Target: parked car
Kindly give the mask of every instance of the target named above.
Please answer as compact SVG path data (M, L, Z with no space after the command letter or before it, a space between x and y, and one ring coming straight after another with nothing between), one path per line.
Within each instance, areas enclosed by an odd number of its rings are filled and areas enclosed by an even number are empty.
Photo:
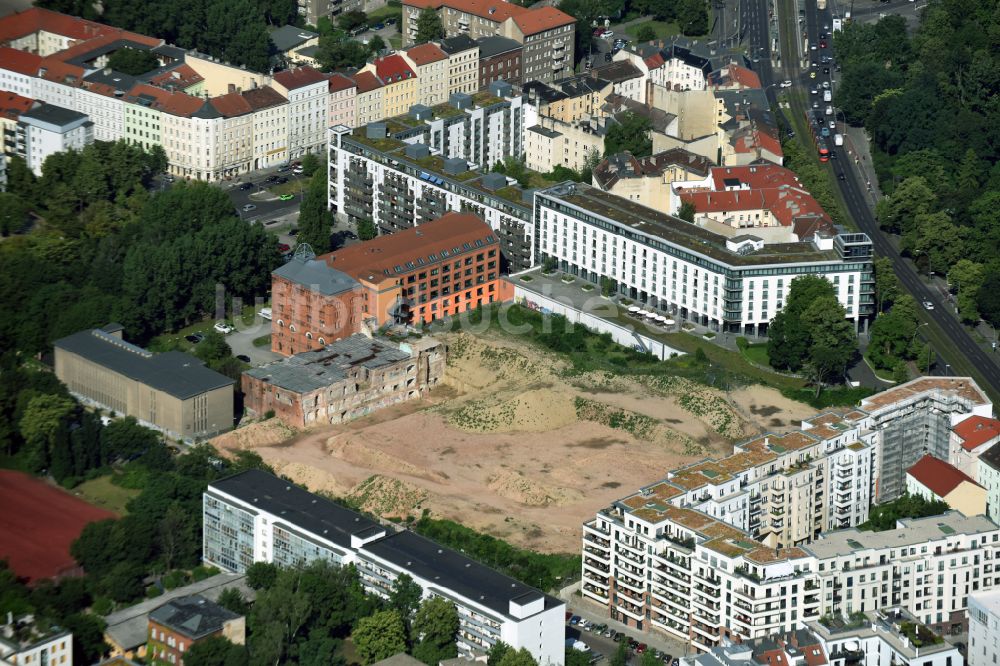
M636 648L636 653L641 654L645 653L648 648L647 644L643 643L639 643Z
M274 174L272 174L272 175L266 178L265 182L269 183L273 183L277 181L279 177L278 175Z
M256 205L247 203L242 208L243 213L244 212L249 212L254 210L257 208Z
M299 166L295 166L292 170L292 173L296 175L301 175L304 171L303 167L301 165L297 165Z
M577 626L581 620L580 616L575 615L570 618L569 623L572 626Z
M381 30L385 28L385 24L380 22L372 26L371 29L375 31Z
M568 611L566 611L565 616L565 622L568 623L571 621L572 617L573 617L572 612Z
M290 193L286 193L279 196L279 200L284 201L288 201L294 199L294 195Z
M299 232L299 228L293 228L288 231L288 235L292 236L296 236Z
M249 357L246 355L239 354L241 355L236 355L237 360L241 361L248 364L251 362Z
M233 332L234 328L230 325L224 322L220 321L216 322L213 328L218 332L224 334L228 334Z
M282 164L284 165L280 165L277 169L278 172L284 172L289 170L290 166L287 164Z
M199 332L191 334L185 336L185 340L193 344L196 344L200 342L204 339L204 334Z
M615 631L613 635L613 641L617 643L618 642L619 642L623 639L624 635L622 632Z
M667 653L662 656L662 660L665 664L669 664L672 662L673 658L672 654Z
M398 22L397 21L395 17L391 17L385 20L385 24L388 26L394 25Z
M259 313L261 317L266 320L272 320L272 308L268 307L260 309Z
M280 177L276 182L276 184L284 184L288 182L288 178L286 177Z
M288 253L291 249L291 247L287 244L283 243L279 243L278 246L279 252L283 253Z
M791 80L786 80L782 82L781 81L780 87L783 88L789 88L793 85Z
M247 182L249 183L244 183L239 186L240 191L245 191L254 189L254 185L255 184Z

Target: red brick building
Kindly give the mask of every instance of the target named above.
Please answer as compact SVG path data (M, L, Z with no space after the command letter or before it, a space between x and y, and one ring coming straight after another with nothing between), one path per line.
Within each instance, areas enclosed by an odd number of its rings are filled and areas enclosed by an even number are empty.
M363 288L363 312L365 317L374 317L379 327L388 323L429 323L444 316L453 315L496 301L509 300L513 295L502 291L507 283L500 280L500 250L497 234L480 218L471 214L449 213L439 219L342 249L322 257L327 265L357 280Z
M487 36L476 40L480 49L479 74L479 90L487 89L492 82L501 80L516 86L521 84L522 78L522 44L512 39L500 36Z
M304 247L298 250L292 260L272 272L272 317L271 350L286 356L319 348L329 343L349 336L361 330L361 313L364 291L357 281L340 271L331 268Z
M245 644L245 618L224 608L200 595L192 595L173 599L149 613L146 661L154 666L183 666L185 653L189 651L192 645L213 636L222 636L237 644Z

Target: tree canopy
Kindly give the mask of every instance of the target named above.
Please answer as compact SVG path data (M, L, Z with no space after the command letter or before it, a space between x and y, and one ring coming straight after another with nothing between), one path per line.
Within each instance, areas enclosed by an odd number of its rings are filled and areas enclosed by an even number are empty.
M150 51L125 47L115 51L109 56L107 66L117 71L134 76L139 76L160 66L159 61Z
M415 38L415 43L420 44L444 37L444 30L441 19L437 12L431 7L424 7L418 16L416 22L417 30Z
M411 635L413 642L413 656L430 666L434 666L442 660L457 656L456 638L459 627L459 617L454 603L442 597L435 596L424 600L420 605L413 620Z
M632 153L636 158L650 155L652 150L652 140L649 135L651 124L649 119L628 110L620 116L617 123L609 124L605 139L605 155L611 155L625 151Z
M377 612L368 617L360 618L352 634L352 638L364 666L383 660L406 650L406 634L403 621L398 611L391 609Z

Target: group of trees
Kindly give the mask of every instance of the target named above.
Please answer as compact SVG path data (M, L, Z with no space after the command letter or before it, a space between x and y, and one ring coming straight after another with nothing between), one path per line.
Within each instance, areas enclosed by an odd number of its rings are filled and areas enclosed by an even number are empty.
M650 156L652 149L652 140L650 136L651 123L648 117L642 116L631 111L627 111L620 116L617 123L609 124L605 139L605 155L612 155L626 150L636 157Z
M8 194L43 219L41 227L29 235L11 238L0 245L0 305L6 313L0 322L0 348L36 353L48 350L55 339L112 321L122 322L128 340L144 344L154 335L201 319L235 296L249 302L269 289L271 270L281 263L276 240L260 227L240 221L226 192L203 183L179 183L168 190L151 194L145 189L153 175L165 166L161 149L147 153L120 140L114 143L96 142L80 152L71 151L50 156L43 165L42 176L36 179L20 158L10 160Z
M333 217L327 206L328 193L327 186L327 177L325 160L319 160L315 155L309 154L303 158L303 177L311 174L308 185L302 199L298 224L299 230L298 243L308 243L317 255L328 252L332 249L331 232L334 221Z
M149 51L125 47L114 51L108 59L107 66L116 71L133 76L139 76L160 66L159 62L153 53Z
M874 24L855 22L836 34L834 44L843 74L834 99L852 124L863 124L873 139L873 159L885 197L876 210L881 227L901 236L901 247L922 270L957 276L949 282L958 293L960 314L968 323L983 318L1000 325L1000 168L996 165L1000 151L1000 52L995 47L995 35L1000 28L1000 18L992 3L973 0L943 0L927 7L913 36L908 35L905 19L891 14Z
M120 28L159 38L186 49L195 49L236 66L243 65L259 73L268 71L273 48L268 36L268 27L290 24L300 21L295 0L167 0L152 4L137 0L105 0L99 4L85 0L40 0L39 6L56 11L81 16Z
M941 500L928 500L919 495L905 494L895 500L885 503L871 506L868 521L858 527L863 530L882 531L895 529L897 520L903 518L918 518L939 515L949 510L949 505Z
M866 355L867 359L875 369L893 372L893 380L904 381L909 377L906 361L916 361L918 369L927 370L931 361L931 348L917 337L920 325L917 313L917 305L913 298L901 290L890 259L886 257L874 259L876 316L870 330L870 339Z
M815 386L817 397L826 381L841 378L857 351L856 335L836 294L834 285L827 279L814 275L796 277L788 287L787 297L783 309L769 322L767 350L771 365L777 369L794 372L805 371Z

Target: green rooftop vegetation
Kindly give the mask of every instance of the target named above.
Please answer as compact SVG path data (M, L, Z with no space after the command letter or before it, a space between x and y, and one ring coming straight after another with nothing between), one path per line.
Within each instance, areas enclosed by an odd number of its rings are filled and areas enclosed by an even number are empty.
M505 102L503 98L498 97L487 91L478 91L472 95L473 102L478 106L483 107Z
M463 115L466 111L456 108L448 103L444 103L432 107L435 118L442 118L440 119Z
M943 639L928 628L922 624L904 621L899 624L900 633L908 638L914 647L918 648L927 645L933 645L943 643Z
M365 127L355 129L353 136L354 139L376 150L383 152L389 152L405 145L404 143L391 137L381 138L368 138Z

